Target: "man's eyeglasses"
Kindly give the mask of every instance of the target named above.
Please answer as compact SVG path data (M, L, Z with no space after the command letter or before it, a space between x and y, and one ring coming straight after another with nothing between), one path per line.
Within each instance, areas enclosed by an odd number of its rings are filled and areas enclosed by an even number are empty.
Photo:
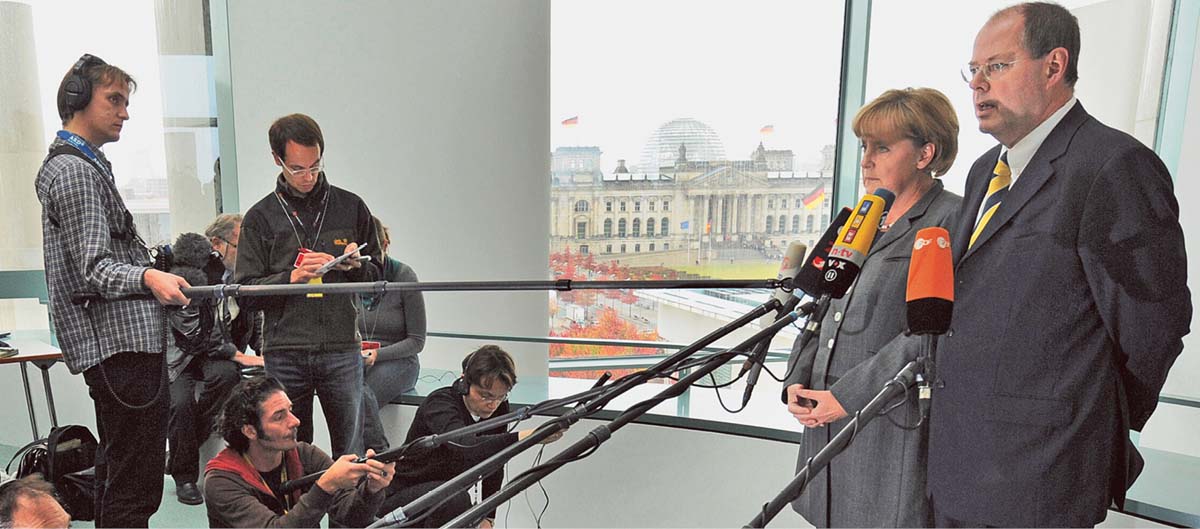
M1003 75L1009 71L1015 63L1019 62L1020 58L1005 62L992 62L981 65L969 64L963 66L960 71L963 80L969 84L974 80L977 74L982 73L985 81L990 81Z
M296 169L289 167L285 162L283 165L284 170L294 177L309 174L313 176L319 176L320 172L323 170L324 166L323 160L319 160L314 166L305 169L303 168Z
M217 238L222 241L236 250L238 247L238 245L232 242L227 239L218 236Z

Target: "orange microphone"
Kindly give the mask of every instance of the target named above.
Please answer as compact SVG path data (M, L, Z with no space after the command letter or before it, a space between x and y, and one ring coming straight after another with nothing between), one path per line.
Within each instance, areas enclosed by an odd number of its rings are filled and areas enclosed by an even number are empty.
M909 333L921 335L945 333L949 328L952 314L954 294L953 289L954 278L950 236L947 230L941 227L928 227L918 231L915 238L909 268L906 296L907 306L907 321Z

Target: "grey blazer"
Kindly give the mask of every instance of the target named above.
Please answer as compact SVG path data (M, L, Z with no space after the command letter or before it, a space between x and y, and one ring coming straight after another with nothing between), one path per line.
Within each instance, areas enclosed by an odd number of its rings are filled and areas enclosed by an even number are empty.
M785 386L798 383L810 389L830 390L849 413L862 408L896 372L876 372L871 368L877 353L906 330L905 294L910 255L916 231L931 226L951 227L962 198L945 190L941 181L937 182L891 229L878 235L865 261L857 282L842 299L834 300L821 324L820 335L801 350L793 350ZM909 430L896 425L912 426L918 423L915 392L885 417L878 418L858 435L848 449L834 459L826 471L818 474L807 490L791 504L796 511L817 527L923 527L933 523L925 493L927 426ZM824 427L804 430L797 469L813 456L849 421L844 419Z

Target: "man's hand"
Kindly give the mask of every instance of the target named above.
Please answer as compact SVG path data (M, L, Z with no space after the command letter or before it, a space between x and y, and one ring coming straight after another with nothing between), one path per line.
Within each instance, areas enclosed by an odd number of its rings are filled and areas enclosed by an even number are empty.
M386 464L372 458L376 455L373 449L368 449L366 453L367 460L365 464L370 468L366 475L367 477L367 493L374 494L388 487L394 477L396 464L394 461L390 463Z
M318 480L316 484L323 490L332 495L339 490L355 488L360 480L373 472L377 474L381 474L381 469L374 468L368 463L356 463L357 456L353 454L347 454L339 457ZM380 477L390 483L393 468L388 470L386 478ZM367 455L373 455L373 451L369 451Z
M788 411L803 425L810 428L823 426L829 423L847 417L847 413L830 391L820 391L804 389L802 384L794 384L787 387L788 399Z
M493 529L494 525L494 521L490 518L484 518L480 523L478 527L480 529Z
M343 255L349 254L353 254L353 257L335 266L335 269L342 271L347 271L354 269L361 268L362 264L356 259L359 257L358 252L358 246L356 242L350 242L345 248Z
M184 278L149 267L143 274L142 282L162 305L176 305L185 306L190 303L190 299L185 296L180 289L191 286Z
M236 352L232 359L235 362L244 367L260 367L264 366L264 358L260 356L247 355L241 352Z
M545 445L556 441L562 438L566 430L567 429L562 429L539 441L539 444ZM518 432L518 441L523 440L533 434L537 429L526 429Z
M305 283L320 276L317 272L323 265L334 259L331 255L321 252L307 252L300 254L301 264L292 270L290 278L290 282L294 284Z
M364 364L369 367L373 365L377 360L378 356L378 348L372 348L370 349L364 349L362 352Z

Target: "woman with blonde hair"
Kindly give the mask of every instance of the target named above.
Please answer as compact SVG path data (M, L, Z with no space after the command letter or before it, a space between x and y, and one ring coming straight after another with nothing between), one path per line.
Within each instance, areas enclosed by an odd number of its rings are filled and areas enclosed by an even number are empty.
M872 365L876 354L905 331L905 291L910 256L917 230L933 226L950 227L962 197L945 190L939 178L951 167L957 153L958 122L953 107L943 94L927 87L887 91L863 107L854 119L853 130L862 143L862 184L868 194L884 187L897 196L867 257L855 285L842 299L834 300L821 324L819 338L792 352L792 371L784 386L789 410L805 428L797 468L802 466L844 427L850 414L863 408L895 373L882 373ZM857 434L852 444L812 481L807 490L791 504L796 511L817 527L929 527L933 522L924 484L928 425L921 423L915 392L908 392L889 407L890 411Z

